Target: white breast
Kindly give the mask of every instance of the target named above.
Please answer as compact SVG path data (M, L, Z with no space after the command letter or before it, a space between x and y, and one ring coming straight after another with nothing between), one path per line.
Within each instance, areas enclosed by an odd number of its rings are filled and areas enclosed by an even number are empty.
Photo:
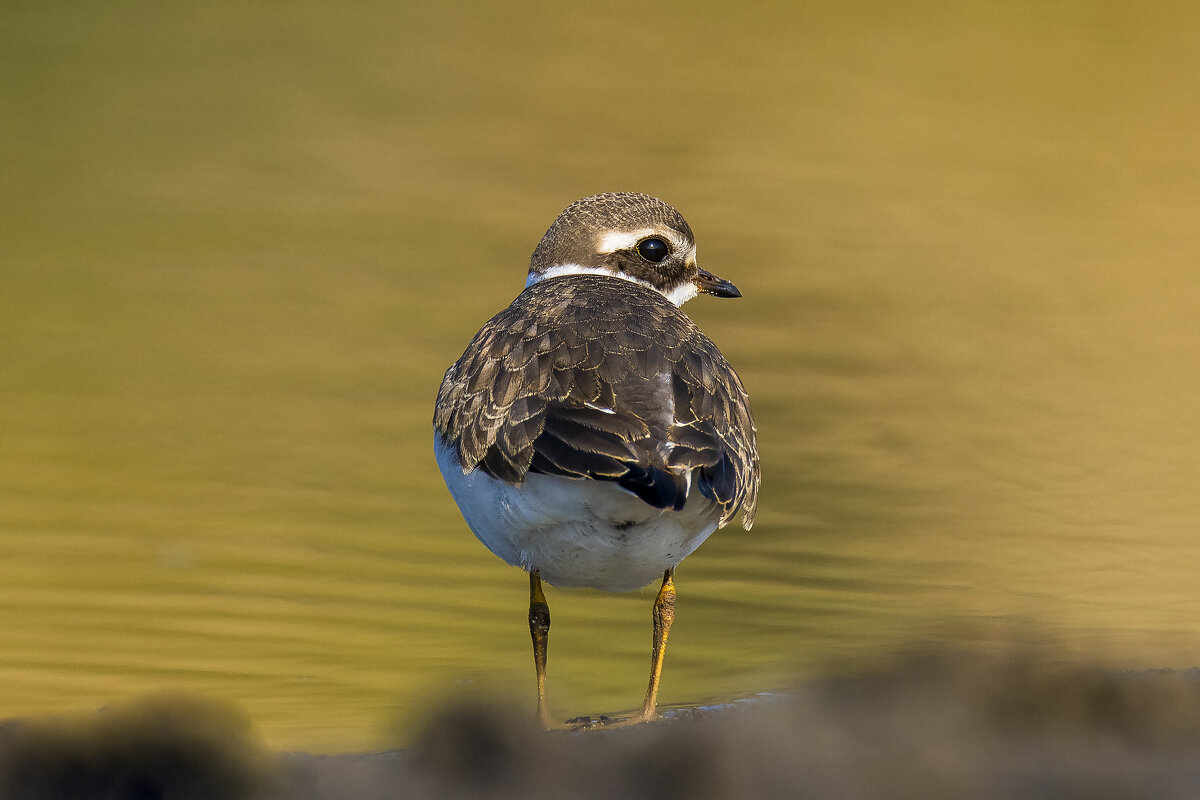
M538 569L543 579L558 587L590 587L607 591L630 591L652 582L700 546L717 529L720 507L693 491L682 511L656 509L614 482L529 474L519 486L497 480L478 470L464 475L455 455L435 433L435 454L446 484L472 531L491 551L511 565L527 570Z

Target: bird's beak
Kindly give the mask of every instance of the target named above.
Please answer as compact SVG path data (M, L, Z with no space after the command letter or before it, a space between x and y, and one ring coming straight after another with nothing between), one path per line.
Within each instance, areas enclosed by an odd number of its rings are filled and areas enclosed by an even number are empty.
M723 298L737 298L742 296L740 292L735 285L728 281L720 278L703 269L699 269L693 283L699 292Z

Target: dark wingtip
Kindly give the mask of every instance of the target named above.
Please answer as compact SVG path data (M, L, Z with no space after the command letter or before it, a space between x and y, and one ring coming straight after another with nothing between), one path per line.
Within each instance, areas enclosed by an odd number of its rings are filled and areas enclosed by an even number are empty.
M623 476L617 479L619 485L636 495L645 502L653 507L663 509L670 508L677 511L682 510L687 501L687 485L681 477L660 469L629 465L629 471Z

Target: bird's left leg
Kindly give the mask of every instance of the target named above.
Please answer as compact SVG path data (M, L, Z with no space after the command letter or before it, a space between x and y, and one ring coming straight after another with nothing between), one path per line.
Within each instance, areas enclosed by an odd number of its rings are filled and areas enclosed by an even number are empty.
M546 702L546 666L550 617L547 601L542 590L540 576L537 568L530 571L530 589L529 624L533 646L537 686L537 713L539 722L546 728L553 727Z

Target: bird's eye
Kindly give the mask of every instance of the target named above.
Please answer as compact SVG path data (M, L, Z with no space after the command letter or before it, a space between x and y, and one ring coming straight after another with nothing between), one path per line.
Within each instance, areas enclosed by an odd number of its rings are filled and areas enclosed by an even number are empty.
M669 254L669 247L661 238L651 237L638 242L637 249L639 253L643 258L652 263L661 263Z

